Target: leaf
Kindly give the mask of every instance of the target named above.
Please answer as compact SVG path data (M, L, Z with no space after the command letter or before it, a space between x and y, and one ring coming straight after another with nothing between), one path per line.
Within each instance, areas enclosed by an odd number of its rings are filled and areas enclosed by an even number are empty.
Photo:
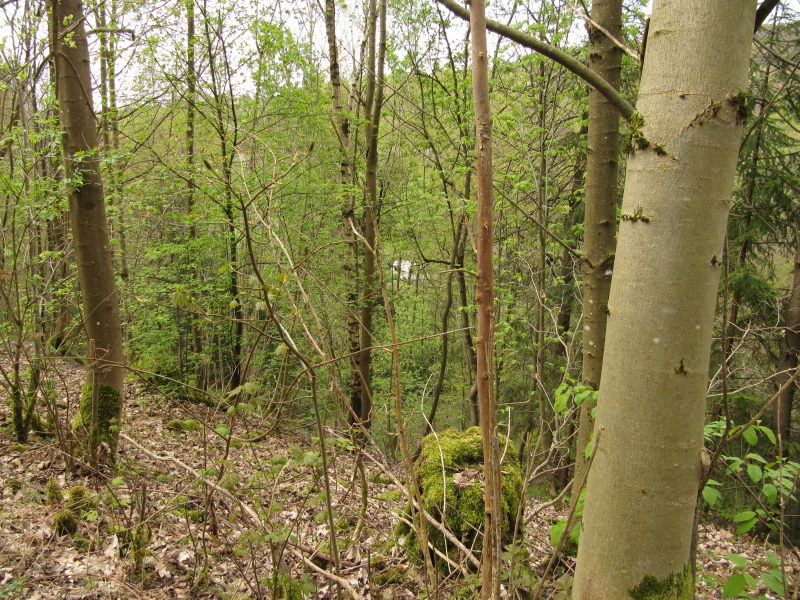
M761 468L758 464L747 464L747 473L751 480L755 483L759 482L763 478L763 473Z
M566 409L568 404L569 394L569 389L565 383L561 383L558 387L555 392L555 398L553 407L556 413L563 413Z
M736 532L737 534L741 534L746 533L752 529L759 521L755 518L752 519L741 524L737 527Z
M747 443L752 446L756 445L758 440L756 431L751 427L743 431L743 436Z
M226 424L222 423L215 428L215 432L224 437L226 437L229 435L230 431L229 427Z
M772 504L776 502L778 493L776 486L770 483L766 483L762 488L762 492L764 496L768 503Z
M582 405L586 399L592 395L593 390L587 389L577 394L574 399L575 404L578 406Z
M552 547L555 547L558 545L564 532L567 523L567 519L561 519L551 527L550 537Z
M721 493L716 489L707 485L703 488L702 493L703 498L709 506L714 506L721 497Z
M579 542L582 529L582 522L578 521L573 527L570 533L570 538L573 543L577 546Z
M762 577L764 584L781 597L785 597L787 592L782 573L779 569L773 569L768 572L763 574Z
M749 520L755 517L756 513L750 510L746 510L738 513L732 518L733 522L741 522Z
M745 458L762 463L763 464L767 464L767 461L761 456L757 454L753 453L748 453Z
M744 574L740 573L736 573L727 580L723 589L723 598L730 598L737 597L745 591L746 587L746 580Z
M734 563L737 569L745 569L748 563L746 558L738 554L733 553L729 551L726 555L727 559Z
M768 438L771 443L771 444L775 445L776 443L776 438L772 430L768 427L761 427L762 433Z

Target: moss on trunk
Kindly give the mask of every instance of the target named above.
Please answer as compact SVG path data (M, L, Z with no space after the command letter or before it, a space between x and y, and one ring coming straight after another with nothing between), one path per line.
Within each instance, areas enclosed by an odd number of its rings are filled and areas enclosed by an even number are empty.
M629 591L630 597L635 600L691 600L695 597L694 592L695 586L691 566L687 565L681 573L672 574L665 578L661 579L648 575L643 578L639 585Z
M89 441L89 447L91 448L103 442L107 443L113 457L116 450L119 432L119 425L122 407L122 397L119 391L109 385L99 385L97 399L97 422L96 427L92 429L92 408L93 390L91 384L87 384L84 388L81 399L79 411L72 424L73 432L79 435L86 435Z

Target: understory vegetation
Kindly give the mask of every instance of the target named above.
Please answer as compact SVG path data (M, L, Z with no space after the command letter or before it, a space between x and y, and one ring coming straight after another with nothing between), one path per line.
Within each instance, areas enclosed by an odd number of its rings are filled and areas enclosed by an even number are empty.
M614 251L594 265L583 251L587 222L587 130L591 126L586 82L552 60L496 34L488 38L494 172L493 290L490 375L481 380L478 355L478 236L475 115L468 25L439 2L284 2L85 0L85 18L50 23L54 0L0 3L0 206L0 599L5 598L468 598L478 597L486 512L479 384L485 380L496 403L501 541L499 560L503 598L570 598L583 525L586 473L603 449L601 427L587 443L578 441L582 410L591 433L600 384L584 375L590 348L585 283L591 269L610 282L615 272ZM704 266L720 275L709 370L692 551L684 571L641 579L630 598L797 598L800 593L800 429L793 406L800 346L800 20L782 2L754 35L748 89L703 113L709 121L731 109L742 134L724 249ZM124 384L119 390L104 379L111 361L89 332L106 314L85 307L88 266L77 257L76 198L100 174L114 278L108 298L118 299ZM525 0L488 6L489 16L563 52L580 64L593 64L585 27L598 36L583 2ZM98 147L70 154L63 125L66 103L55 64L80 34L85 23L92 77L82 97L98 127ZM672 160L636 114L623 120L613 171L616 217L600 227L648 226L649 212L621 210L626 162L638 152ZM634 105L640 81L648 3L632 0L622 4L619 97ZM694 374L676 349L674 377ZM67 49L53 53L54 35ZM610 314L607 295L598 312Z

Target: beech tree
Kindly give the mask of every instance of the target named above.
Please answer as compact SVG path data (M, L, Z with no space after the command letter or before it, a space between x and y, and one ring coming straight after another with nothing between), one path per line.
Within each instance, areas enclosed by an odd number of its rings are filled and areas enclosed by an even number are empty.
M69 197L70 215L83 307L85 329L91 347L89 378L81 400L80 411L73 425L76 430L88 430L91 450L101 441L108 442L112 455L115 449L122 407L123 355L118 293L115 281L100 169L97 124L91 95L92 85L89 53L81 0L49 0L52 42L56 78L56 96L59 106L67 173L71 186Z
M694 598L694 581L689 562L695 504L702 471L703 425L713 322L723 244L744 112L748 64L756 5L753 0L702 2L698 0L662 0L655 3L650 22L637 108L640 117L632 120L631 146L611 294L595 436L595 459L589 473L582 534L573 597L580 600L635 597Z
M607 99L594 88L590 88L585 203L583 269L583 383L596 390L599 386L605 340L608 297L613 269L616 238L616 216L619 128L619 112ZM622 30L622 0L595 0L592 4L592 18L609 33L604 33L593 25L589 24L589 65L615 88L619 88L621 76L621 50L609 36L620 38ZM591 417L593 403L587 400L581 405L576 444L576 463L573 481L571 506L575 506L585 481L588 461L584 451L590 440L593 423Z

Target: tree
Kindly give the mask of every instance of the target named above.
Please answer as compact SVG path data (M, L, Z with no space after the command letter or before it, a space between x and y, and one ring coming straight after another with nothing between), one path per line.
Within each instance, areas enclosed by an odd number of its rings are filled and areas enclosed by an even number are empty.
M93 107L89 52L85 30L83 8L80 0L49 0L52 42L56 75L56 96L59 106L67 171L70 185L70 216L82 298L86 333L95 354L89 356L90 368L89 379L81 400L80 411L74 423L74 428L89 430L90 450L100 441L108 442L112 456L115 450L122 405L123 371L123 351L118 296L110 247L98 148L97 124Z
M478 246L477 250L478 280L476 293L477 315L477 369L476 376L483 443L485 523L481 560L482 578L482 598L495 600L500 597L500 575L499 571L501 551L500 524L502 513L500 498L499 457L499 440L497 428L496 401L493 391L492 363L493 323L493 210L491 111L489 99L487 34L484 2L472 2L470 15L473 87L476 127L476 179L478 202L477 229Z
M629 158L614 276L610 292L608 324L595 434L595 459L588 478L586 503L573 597L580 600L632 597L694 598L693 574L689 560L694 512L702 465L703 425L711 339L724 235L743 119L748 63L755 13L755 1L714 2L662 0L656 3L651 17L637 109L642 117L632 122L631 144L635 153Z
M582 378L584 385L598 390L602 368L609 293L616 241L617 165L619 130L619 114L617 109L594 88L590 88L584 227L583 276L583 357ZM622 0L595 0L592 4L592 19L606 30L607 35L589 23L589 65L616 89L619 88L621 77L621 51L608 36L620 38L622 31ZM580 406L571 506L575 506L585 482L588 463L585 449L590 440L593 423L591 416L594 403L587 400Z

